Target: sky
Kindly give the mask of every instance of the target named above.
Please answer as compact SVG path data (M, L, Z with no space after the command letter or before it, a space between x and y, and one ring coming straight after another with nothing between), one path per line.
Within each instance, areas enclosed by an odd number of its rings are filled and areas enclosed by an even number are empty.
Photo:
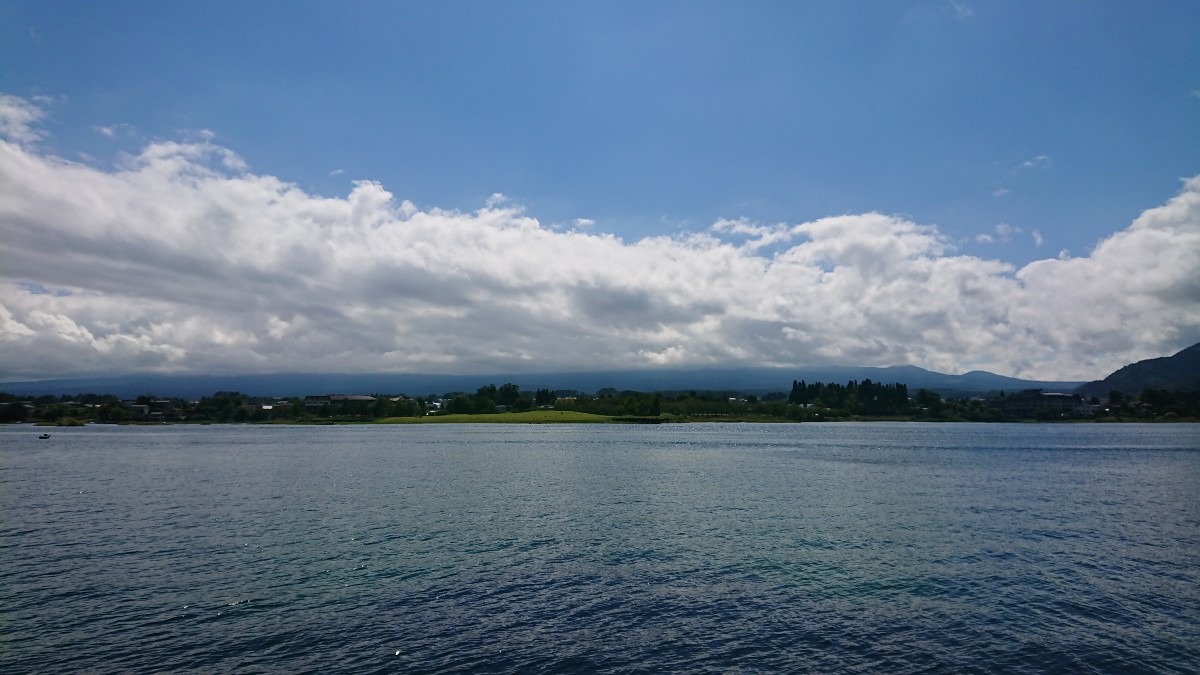
M695 367L911 364L954 374L978 369L1030 379L1096 380L1135 360L1169 355L1200 340L1200 4L1193 2L846 1L830 2L32 2L0 0L0 380L131 373L389 372L476 373Z

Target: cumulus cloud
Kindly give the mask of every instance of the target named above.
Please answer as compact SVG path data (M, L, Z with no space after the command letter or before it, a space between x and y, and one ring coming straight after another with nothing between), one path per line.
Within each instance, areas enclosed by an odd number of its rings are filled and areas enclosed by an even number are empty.
M346 196L317 196L274 176L251 173L235 153L208 140L151 143L108 170L71 162L29 146L35 116L5 128L0 147L0 222L4 244L0 269L0 335L7 378L138 371L221 373L252 372L454 372L543 371L689 365L914 364L952 373L979 368L1030 378L1096 378L1129 361L1171 352L1200 339L1200 178L1187 181L1179 195L1097 245L1087 257L1042 260L1018 269L1004 262L959 254L937 228L878 213L843 215L797 224L762 224L743 219L719 221L703 231L625 241L581 225L566 232L545 226L500 194L473 212L418 208L373 181L357 181Z

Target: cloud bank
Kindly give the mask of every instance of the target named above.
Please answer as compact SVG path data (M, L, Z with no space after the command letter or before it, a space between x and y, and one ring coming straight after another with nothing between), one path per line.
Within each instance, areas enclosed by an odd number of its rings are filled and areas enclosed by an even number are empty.
M1178 195L1099 243L1086 257L1040 260L1019 269L1000 261L957 254L938 228L879 213L836 216L799 224L767 224L725 219L702 232L626 241L596 231L585 218L570 227L548 226L500 197L471 212L418 208L372 181L358 181L345 197L317 196L276 177L252 173L235 153L204 136L197 142L155 141L107 169L68 161L41 149L36 104L6 96L0 100L0 341L4 356L0 372L7 379L132 372L242 373L259 372L525 372L644 367L831 364L886 365L910 363L950 373L978 369L1038 379L1093 379L1133 360L1171 353L1200 339L1200 177L1187 180Z

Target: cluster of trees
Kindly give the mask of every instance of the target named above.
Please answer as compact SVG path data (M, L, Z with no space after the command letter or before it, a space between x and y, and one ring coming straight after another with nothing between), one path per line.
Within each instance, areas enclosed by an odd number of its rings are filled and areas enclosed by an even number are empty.
M316 408L309 408L301 398L275 399L248 396L237 392L218 392L212 396L203 398L187 411L188 420L227 422L308 421L317 420L368 420L392 417L419 417L428 413L427 401L424 397L412 398L401 395L376 394L365 400L338 401Z
M520 412L542 406L616 417L700 419L733 418L803 421L864 416L897 416L916 411L919 416L965 418L953 405L943 405L938 395L921 389L912 408L904 384L879 384L868 381L833 384L794 382L790 395L779 392L759 398L732 392L645 392L602 389L594 397L577 392L555 392L545 388L526 393L513 383L483 386L473 393L456 392L412 398L400 395L374 395L374 400L337 401L315 409L306 407L302 398L274 399L222 391L193 402L176 398L164 399L149 395L138 397L131 406L113 396L83 395L57 397L20 398L0 393L0 421L63 421L134 422L153 420L199 422L362 421L392 417L420 417L435 411L444 414L481 414L508 411ZM437 411L432 403L439 400L445 404Z
M62 396L20 397L0 392L0 422L19 422L28 421L66 423L97 421L113 423L155 421L218 422L245 422L347 420L359 421L392 417L422 417L435 409L431 402L441 399L448 402L441 412L474 414L509 410L520 411L554 403L556 395L548 389L539 389L532 393L524 392L515 384L507 383L501 386L489 385L480 388L474 395L457 392L439 396L432 394L426 397L377 394L363 400L334 401L324 406L309 409L299 397L283 399L251 396L231 391L220 391L192 402L177 398L165 399L148 394L124 402L112 395L79 394Z
M522 392L517 384L506 383L497 388L493 383L479 388L474 395L460 393L446 396L449 398L444 411L449 414L480 414L493 413L504 410L521 412L535 407L553 404L555 400L554 394L548 389L538 389L531 395L527 392Z
M743 396L736 392L648 392L603 390L595 396L582 395L558 401L555 406L558 410L570 410L617 417L651 417L666 416L671 418L700 420L726 418L749 419L777 419L800 421L820 418L818 411L788 404L783 393L770 394L760 399L753 395Z
M1098 416L1119 419L1138 419L1155 418L1176 419L1180 418L1193 419L1200 419L1200 391L1172 391L1164 389L1146 388L1139 397L1133 398L1125 396L1119 391L1111 391L1106 401L1101 402L1093 397L1092 402L1099 405Z
M114 395L81 394L60 396L20 397L0 392L0 421L9 422L33 421L66 424L89 422L117 423L155 421L224 422L257 422L299 419L304 416L304 407L301 399L291 399L280 402L275 399L248 396L237 392L218 392L193 403L180 398L162 398L151 395L143 395L124 402Z
M20 422L29 421L71 423L95 420L109 422L123 421L128 418L128 413L117 397L111 395L81 394L73 396L61 396L45 395L37 397L20 397L0 392L0 422Z
M900 383L887 384L877 383L867 379L861 382L851 381L845 385L833 383L827 384L818 382L809 384L802 380L794 381L787 402L794 405L813 405L830 409L842 410L853 415L878 416L903 415L908 414L910 406L907 385ZM927 390L921 390L922 397L932 400Z
M555 405L556 409L619 417L657 417L662 414L664 397L660 394L650 394L633 391L617 392L611 389L602 390L594 397L580 394L558 401Z

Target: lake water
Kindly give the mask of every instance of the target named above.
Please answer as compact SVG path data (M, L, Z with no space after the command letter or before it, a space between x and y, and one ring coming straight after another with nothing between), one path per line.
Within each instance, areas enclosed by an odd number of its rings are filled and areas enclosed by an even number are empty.
M1196 672L1200 659L1200 428L1195 425L1011 425L847 423L790 425L706 424L652 426L488 425L307 427L259 426L90 427L47 430L17 425L0 428L0 670L6 673L87 671L298 672Z

